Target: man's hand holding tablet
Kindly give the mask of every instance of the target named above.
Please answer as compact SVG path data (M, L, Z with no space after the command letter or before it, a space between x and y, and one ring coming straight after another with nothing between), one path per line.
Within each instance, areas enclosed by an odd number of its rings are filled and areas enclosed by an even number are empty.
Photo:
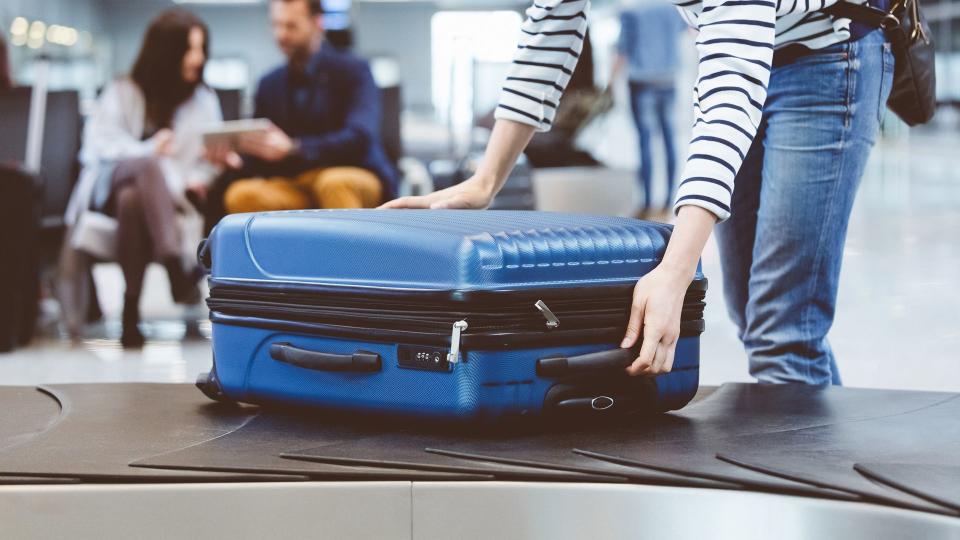
M285 159L295 151L297 145L286 133L271 123L266 130L242 133L238 138L238 149L243 154L250 155L268 162L276 162Z
M295 150L295 143L280 129L267 119L250 119L224 122L213 128L206 130L203 135L207 159L214 164L235 169L239 169L244 164L240 154L246 154L266 161L275 162L285 158Z

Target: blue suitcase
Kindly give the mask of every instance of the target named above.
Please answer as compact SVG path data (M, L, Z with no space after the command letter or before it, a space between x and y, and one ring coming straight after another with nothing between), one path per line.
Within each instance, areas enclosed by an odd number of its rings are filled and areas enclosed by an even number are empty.
M639 411L654 412L678 409L690 401L698 389L699 353L706 281L699 270L686 295L673 372L653 378L629 377L624 371L638 351L620 349L636 280L655 267L664 253L671 226L623 218L536 212L482 211L314 210L227 216L200 248L200 260L211 269L209 305L213 329L214 369L198 378L198 386L211 398L234 402L306 405L332 409L460 420L498 420L506 417L573 414L602 415Z

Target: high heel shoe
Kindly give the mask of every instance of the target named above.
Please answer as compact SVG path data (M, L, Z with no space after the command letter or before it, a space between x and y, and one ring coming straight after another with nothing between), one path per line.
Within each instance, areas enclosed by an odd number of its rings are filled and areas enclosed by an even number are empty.
M122 332L120 340L122 346L126 349L133 349L142 348L145 343L145 338L138 328L139 320L139 298L131 298L125 297L122 318Z

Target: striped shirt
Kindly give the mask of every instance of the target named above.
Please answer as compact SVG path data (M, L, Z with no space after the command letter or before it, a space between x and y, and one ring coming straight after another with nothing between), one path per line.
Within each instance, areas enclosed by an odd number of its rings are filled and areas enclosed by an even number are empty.
M756 134L765 100L774 49L794 43L817 49L849 40L849 19L836 19L819 12L838 0L673 0L688 23L700 31L696 41L699 60L697 81L694 91L694 123L686 161L677 193L676 208L690 204L706 208L722 220L729 218L734 179ZM549 131L561 95L577 63L586 31L590 0L534 0L534 4L527 10L520 43L502 92L496 116L534 126L540 131Z

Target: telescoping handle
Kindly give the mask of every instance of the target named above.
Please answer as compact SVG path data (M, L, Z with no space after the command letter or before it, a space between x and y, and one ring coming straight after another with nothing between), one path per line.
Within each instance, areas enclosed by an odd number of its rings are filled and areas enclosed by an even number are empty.
M626 349L618 348L616 349L566 357L553 357L538 359L536 367L537 374L546 377L557 377L575 375L584 375L602 373L610 373L625 369L636 359L637 353L634 349Z
M366 351L357 351L352 354L335 354L308 350L295 347L289 343L280 342L270 345L270 356L275 360L307 369L319 371L369 373L381 371L382 363L379 354Z

